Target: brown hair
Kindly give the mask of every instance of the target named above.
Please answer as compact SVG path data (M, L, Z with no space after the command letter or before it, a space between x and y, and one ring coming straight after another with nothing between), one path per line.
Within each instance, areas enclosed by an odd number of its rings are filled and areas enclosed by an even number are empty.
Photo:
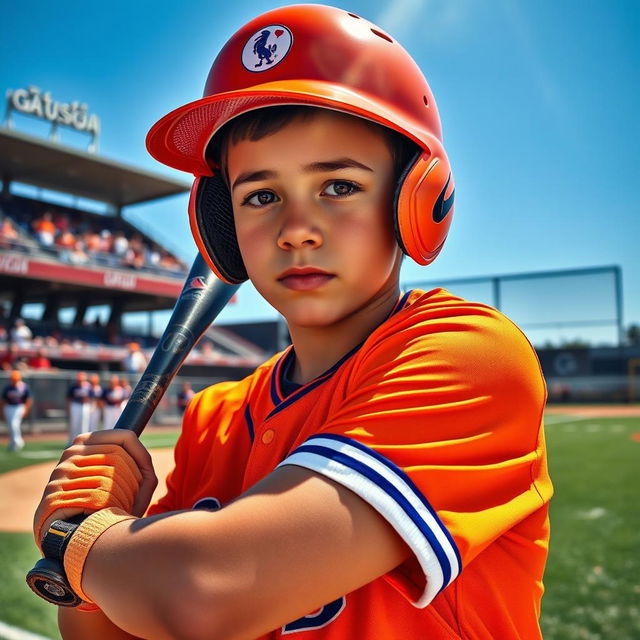
M207 150L207 157L210 164L221 169L223 176L228 184L227 167L227 154L230 146L244 140L256 141L276 132L296 119L306 120L314 116L322 108L305 105L282 105L263 108L241 114L224 125L211 141ZM405 136L393 130L373 122L369 122L371 126L377 128L386 139L393 158L396 181L405 170L410 160L414 159L419 151L418 145Z

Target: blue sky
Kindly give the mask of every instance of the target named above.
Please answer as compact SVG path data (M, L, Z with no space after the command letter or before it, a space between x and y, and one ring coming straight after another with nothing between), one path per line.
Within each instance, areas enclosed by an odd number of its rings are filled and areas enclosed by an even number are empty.
M490 0L403 0L388 2L354 0L331 3L371 19L399 39L421 66L436 96L443 124L445 143L456 177L456 213L449 239L438 261L426 269L405 261L403 281L442 281L457 278L619 264L623 271L625 324L640 323L640 220L639 201L640 163L637 156L639 136L640 5L633 0L606 2L575 0ZM147 129L169 110L199 97L212 60L229 35L249 18L283 3L239 0L232 2L113 0L108 3L47 3L24 0L18 3L3 2L0 24L0 89L14 89L32 84L49 91L58 102L81 100L102 119L100 154L167 175L182 175L156 163L144 150ZM187 225L185 196L127 210L126 215L165 240L189 261L196 252ZM541 318L555 319L558 308L563 307L562 318L588 318L600 308L611 318L610 297L601 282L581 288L587 304L570 301L576 287L568 281L566 291L539 295ZM245 284L238 304L226 311L223 320L270 318L274 312ZM38 123L15 117L16 129L34 131ZM69 134L66 141L77 146L85 141Z

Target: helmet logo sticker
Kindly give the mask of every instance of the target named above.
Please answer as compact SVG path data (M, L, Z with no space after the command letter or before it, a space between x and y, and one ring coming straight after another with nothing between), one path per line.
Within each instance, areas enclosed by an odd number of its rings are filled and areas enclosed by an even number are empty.
M291 32L282 25L269 25L256 32L249 38L242 51L242 64L248 71L255 72L266 71L275 66L284 59L291 47L293 39Z

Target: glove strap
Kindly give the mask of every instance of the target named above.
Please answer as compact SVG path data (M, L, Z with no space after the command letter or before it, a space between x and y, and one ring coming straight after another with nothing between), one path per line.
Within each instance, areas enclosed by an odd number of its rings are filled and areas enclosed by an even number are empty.
M90 515L80 524L69 541L64 556L64 567L70 585L74 592L86 603L94 603L84 592L81 585L84 566L87 556L96 540L107 530L112 526L119 523L136 517L118 508L105 508Z

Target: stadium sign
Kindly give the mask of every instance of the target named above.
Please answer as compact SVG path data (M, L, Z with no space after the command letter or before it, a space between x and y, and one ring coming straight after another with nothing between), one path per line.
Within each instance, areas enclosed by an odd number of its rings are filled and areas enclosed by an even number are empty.
M13 112L34 116L47 121L51 123L50 139L58 141L58 126L62 125L91 135L90 151L96 151L98 138L100 130L100 121L97 115L88 113L88 105L77 101L62 103L52 99L50 92L42 92L38 87L31 86L25 88L7 90L7 100L5 120L5 125L12 129L13 125L11 117Z
M182 283L174 278L119 273L114 270L102 270L54 263L23 256L0 253L0 274L6 274L20 278L42 280L50 282L67 283L87 287L114 290L134 291L144 295L152 295L177 299L182 289Z

